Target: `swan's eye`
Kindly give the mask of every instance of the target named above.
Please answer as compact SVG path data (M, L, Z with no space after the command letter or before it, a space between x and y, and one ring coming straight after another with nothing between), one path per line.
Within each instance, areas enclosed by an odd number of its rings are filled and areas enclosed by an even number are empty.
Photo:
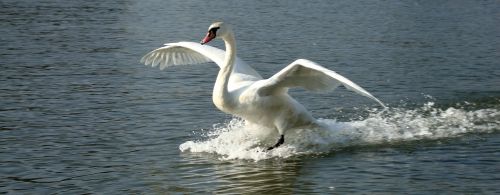
M221 27L215 27L213 28L212 28L208 31L215 34L216 34L216 31Z

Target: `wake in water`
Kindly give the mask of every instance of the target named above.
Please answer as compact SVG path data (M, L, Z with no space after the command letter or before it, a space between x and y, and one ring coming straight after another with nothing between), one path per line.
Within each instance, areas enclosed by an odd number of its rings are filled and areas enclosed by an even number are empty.
M320 154L342 149L347 147L356 146L372 145L395 142L456 137L468 133L488 133L500 130L500 110L496 108L491 108L471 110L451 107L444 109L436 108L433 102L428 102L419 108L411 110L400 108L391 108L383 112L376 113L373 110L369 116L362 120L347 122L339 122L334 119L319 119L319 122L325 127L316 129L300 129L293 131L287 131L285 144L271 151L266 151L266 146L270 145L276 141L277 134L275 130L271 130L259 126L247 124L239 119L233 119L227 124L216 126L204 136L205 140L197 141L188 141L180 145L179 149L183 152L204 153L214 153L219 155L222 160L241 159L260 160L279 157L284 158L292 156L308 154Z

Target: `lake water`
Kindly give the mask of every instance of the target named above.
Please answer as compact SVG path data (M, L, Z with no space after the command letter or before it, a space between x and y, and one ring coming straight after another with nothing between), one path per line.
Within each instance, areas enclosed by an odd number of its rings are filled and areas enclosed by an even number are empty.
M500 25L500 2L495 0L477 1L448 0L428 1L400 0L352 1L214 1L120 0L116 1L2 0L0 4L0 176L0 194L230 194L341 194L352 193L381 194L491 194L500 193ZM141 65L138 61L144 54L166 42L189 41L199 42L210 24L218 19L232 24L238 44L238 56L246 61L265 77L269 77L297 58L310 59L349 78L390 106L384 113L376 103L342 88L330 93L320 94L294 89L290 93L330 128L323 130L300 130L289 134L284 145L270 152L261 152L267 143L264 128L244 125L241 121L217 110L211 100L211 92L218 69L213 63L169 68L164 71ZM216 40L211 45L222 47L222 41Z

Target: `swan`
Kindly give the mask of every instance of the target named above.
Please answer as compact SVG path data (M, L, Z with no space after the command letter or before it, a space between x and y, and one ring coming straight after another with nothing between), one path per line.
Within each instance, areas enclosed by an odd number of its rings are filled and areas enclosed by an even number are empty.
M206 36L202 39L201 43L187 42L168 43L163 46L148 53L141 58L141 63L154 67L158 66L162 70L169 66L204 63L213 61L220 67L213 90L212 100L216 107L225 113L234 115L243 119L247 122L269 127L278 131L279 135L278 141L272 146L266 149L271 150L283 144L285 140L285 134L287 130L320 125L305 107L288 94L288 89L298 87L313 91L330 91L341 85L352 91L375 101L385 108L383 103L364 89L348 79L335 72L306 59L298 59L268 79L264 79L252 68L236 56L236 48L235 37L230 25L223 22L215 22L209 26ZM226 51L211 46L205 45L216 37L224 40Z

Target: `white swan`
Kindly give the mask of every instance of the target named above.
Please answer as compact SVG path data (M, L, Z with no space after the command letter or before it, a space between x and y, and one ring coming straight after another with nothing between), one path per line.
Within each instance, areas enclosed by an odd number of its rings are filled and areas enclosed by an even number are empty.
M384 107L383 103L368 92L348 79L311 61L303 59L298 59L268 79L263 79L257 72L236 56L236 48L234 35L230 27L222 22L217 22L210 25L207 34L201 43L187 42L169 43L165 46L154 50L145 55L140 61L146 65L159 66L161 70L168 66L204 63L214 61L220 68L213 91L213 102L217 108L226 113L235 115L242 118L248 122L255 123L276 129L280 136L277 143L267 149L270 150L283 144L286 130L313 125L317 125L316 119L298 102L287 93L290 87L301 87L313 91L324 91L333 90L341 84L350 90L374 100ZM217 48L204 45L215 38L220 38L225 42L226 52Z

